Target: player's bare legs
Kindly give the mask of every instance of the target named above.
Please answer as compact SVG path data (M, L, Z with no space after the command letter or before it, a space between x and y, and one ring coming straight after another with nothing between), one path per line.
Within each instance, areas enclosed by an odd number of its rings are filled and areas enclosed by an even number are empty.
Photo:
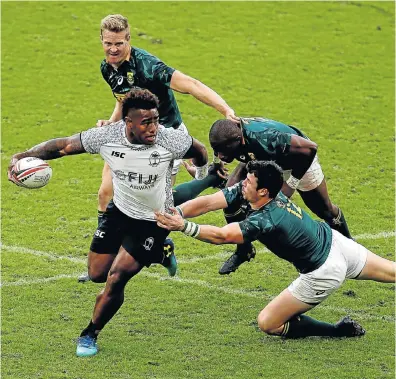
M90 251L88 255L88 275L91 280L96 283L105 283L110 269L117 254L100 254Z
M356 279L361 280L373 280L379 282L391 283L395 283L396 277L396 263L388 260L379 256L375 254L370 251L368 251L366 263L362 271Z
M313 308L314 306L305 303L295 298L288 289L285 289L268 304L258 315L258 326L265 333L273 335L280 335L283 331L285 323L294 316L304 313Z
M320 218L326 221L332 229L336 230L348 238L352 238L349 231L346 221L339 207L332 203L329 196L327 188L326 182L324 179L321 184L317 187L309 191L298 191L304 202L310 210L314 213Z
M77 356L91 356L96 354L98 350L96 344L96 340L99 333L103 328L112 318L122 305L124 300L124 289L129 280L141 270L143 266L132 257L125 249L121 247L111 267L107 277L105 288L97 296L92 319L89 324L82 332L77 344Z
M310 336L345 337L353 337L365 335L365 330L356 322L348 316L342 318L339 322L332 324L320 321L303 314L314 307L315 305L304 303L293 296L289 289L285 289L264 308L260 313L258 317L258 325L262 331L268 334L282 336L286 338L302 338Z

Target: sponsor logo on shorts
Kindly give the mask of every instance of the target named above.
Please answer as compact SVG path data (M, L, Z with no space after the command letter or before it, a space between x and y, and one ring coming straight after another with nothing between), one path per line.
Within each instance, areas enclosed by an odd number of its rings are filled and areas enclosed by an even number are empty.
M325 290L321 290L320 291L316 291L316 293L314 294L318 296L323 294L324 292L325 294Z
M152 247L154 243L154 238L152 237L148 237L145 241L143 245L143 246L147 251L151 250Z
M105 232L98 229L95 231L95 237L104 238L105 234Z

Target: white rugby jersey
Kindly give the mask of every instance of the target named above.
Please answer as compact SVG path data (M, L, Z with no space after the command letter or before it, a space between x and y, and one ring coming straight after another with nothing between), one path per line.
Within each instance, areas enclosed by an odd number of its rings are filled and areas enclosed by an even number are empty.
M154 211L169 211L173 204L173 198L171 182L171 175L174 159L181 159L192 145L192 137L176 129L159 126L155 144L151 145L131 144L126 137L126 126L124 120L104 127L95 127L81 133L81 141L84 148L87 152L92 154L99 153L108 164L111 170L114 192L113 200L116 206L129 217L151 221L155 219Z

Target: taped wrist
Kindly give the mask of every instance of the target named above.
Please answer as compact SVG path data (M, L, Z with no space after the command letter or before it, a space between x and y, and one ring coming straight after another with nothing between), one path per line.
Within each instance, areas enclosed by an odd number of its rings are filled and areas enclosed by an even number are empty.
M286 181L287 185L294 190L296 190L299 184L301 179L297 179L291 175L290 176Z
M205 178L208 174L208 163L201 167L196 167L195 179L197 180L201 180Z
M197 224L190 221L184 220L184 228L180 231L187 235L192 237L195 238L199 235L200 231L200 226Z
M175 208L179 214L180 216L184 218L184 214L182 210L179 206L176 206Z

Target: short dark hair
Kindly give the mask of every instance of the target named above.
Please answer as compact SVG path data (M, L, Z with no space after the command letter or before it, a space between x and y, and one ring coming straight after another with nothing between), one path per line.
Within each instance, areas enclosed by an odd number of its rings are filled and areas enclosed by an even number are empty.
M233 121L226 119L222 119L214 122L210 130L209 135L210 144L214 143L217 145L222 145L227 142L231 140L236 140L241 134L241 130L240 126Z
M144 89L137 88L129 91L123 100L122 105L122 118L126 117L130 109L141 109L148 110L160 107L159 106L159 101L156 95L155 95L148 90Z
M272 198L276 197L282 187L283 183L283 172L282 168L273 161L249 161L246 167L248 173L253 174L257 179L257 190L262 188L266 188L269 193L269 197Z

